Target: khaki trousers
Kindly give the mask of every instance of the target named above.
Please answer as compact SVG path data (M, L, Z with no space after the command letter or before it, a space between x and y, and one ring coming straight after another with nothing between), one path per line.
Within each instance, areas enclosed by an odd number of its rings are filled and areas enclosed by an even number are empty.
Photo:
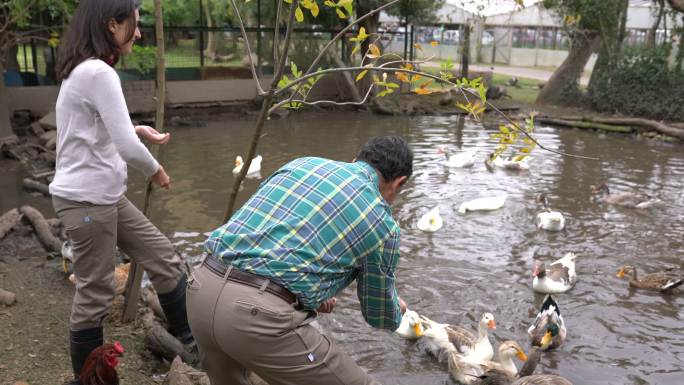
M313 319L308 312L295 310L293 305L274 295L259 289L221 278L205 267L201 267L193 272L188 282L187 293L187 309L190 326L198 346L203 368L207 371L212 385L249 385L248 374L252 370L271 385L319 384L326 385L379 385L346 354L310 324Z
M70 329L74 331L101 326L109 312L115 296L114 278L115 258L115 249L117 245L130 257L140 264L148 274L157 292L162 293L169 292L175 288L183 274L181 260L168 239L125 197L113 205L94 205L89 203L72 201L53 196L53 206L57 215L63 224L72 243L74 273L76 280L76 287L70 320Z

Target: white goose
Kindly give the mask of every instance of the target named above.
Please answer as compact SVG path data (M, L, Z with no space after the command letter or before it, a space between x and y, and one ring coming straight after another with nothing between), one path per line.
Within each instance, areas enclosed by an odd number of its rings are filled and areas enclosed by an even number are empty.
M492 166L510 170L514 170L518 171L525 170L529 170L530 167L529 162L534 158L528 155L518 155L504 158L498 155L494 160L491 160L491 157L485 161L485 163L489 169Z
M426 336L431 328L439 331L434 334L438 337L435 345L440 348L435 356L442 358L445 350L449 351L453 350L457 352L470 362L478 363L479 362L490 361L494 355L494 350L489 340L487 330L496 328L494 317L491 313L484 313L481 318L478 324L478 333L477 337L463 327L445 324L440 324L428 319L423 316L423 325L426 330L424 334ZM452 345L454 349L444 349L444 334L446 334L447 341Z
M547 270L543 262L536 262L533 271L533 290L540 293L549 294L563 293L569 290L575 285L577 278L575 267L575 262L577 257L574 253L570 252L564 256L551 264Z
M464 214L470 211L489 211L496 210L504 206L505 202L507 198L507 193L499 196L493 197L486 197L480 198L465 202L461 204L458 210L459 213Z
M543 229L549 231L560 231L564 229L565 223L565 219L562 213L556 211L552 211L549 207L547 198L545 193L540 193L538 199L542 204L544 209L545 210L537 214L536 221L537 228Z
M263 156L259 155L253 158L247 173L247 175L252 175L260 173L261 169L262 157ZM235 160L235 166L232 171L233 175L237 175L241 172L244 162L242 156L238 155Z
M403 315L402 320L399 326L395 331L400 337L411 340L416 340L424 335L424 330L421 319L417 312L407 309Z
M477 362L472 362L457 352L450 353L448 362L449 366L449 374L458 382L464 384L469 384L473 383L482 384L480 378L494 372L500 373L507 378L513 378L518 374L518 370L513 360L514 356L522 361L526 361L527 357L522 348L517 342L510 340L502 343L498 349L498 362L491 361Z
M443 225L443 220L439 212L439 207L434 207L420 218L417 224L417 229L427 232L435 232L440 229Z
M460 152L454 155L449 156L445 148L439 148L438 152L444 155L446 159L445 163L448 167L461 168L468 168L473 166L475 162L476 151L466 151Z

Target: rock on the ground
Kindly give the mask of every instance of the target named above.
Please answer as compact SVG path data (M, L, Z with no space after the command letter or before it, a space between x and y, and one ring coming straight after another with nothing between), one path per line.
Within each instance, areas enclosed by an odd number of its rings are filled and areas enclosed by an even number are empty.
M46 130L56 130L56 115L55 111L52 111L39 120L40 125Z
M16 302L16 294L12 292L2 289L0 289L0 304L7 306L11 306L15 304Z

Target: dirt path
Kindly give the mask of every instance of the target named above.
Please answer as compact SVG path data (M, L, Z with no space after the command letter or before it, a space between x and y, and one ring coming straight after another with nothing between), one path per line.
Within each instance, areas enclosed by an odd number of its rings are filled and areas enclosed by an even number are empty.
M493 71L494 73L538 80L546 82L550 78L554 71L547 69L531 67L518 67L503 65L498 65L494 64L490 65L484 64L470 64L468 69L475 71ZM579 83L584 86L588 85L590 75L591 74L585 71ZM440 64L437 62L429 62L423 65L430 67L440 68Z
M68 322L74 287L61 270L60 259L50 259L33 233L27 230L27 237L12 231L0 244L0 287L17 293L17 303L10 307L0 306L0 357L0 384L5 385L23 381L31 385L44 385L61 384L72 376L68 348ZM124 345L126 352L117 370L122 384L159 384L152 378L159 361L150 355L144 345L142 330L135 324L120 325L113 321L118 317L112 316L105 326L105 341L118 340Z

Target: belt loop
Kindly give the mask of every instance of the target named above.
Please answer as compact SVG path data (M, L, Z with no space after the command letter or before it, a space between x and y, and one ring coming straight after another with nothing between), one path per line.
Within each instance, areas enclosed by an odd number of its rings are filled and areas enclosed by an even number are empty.
M223 277L224 282L226 280L227 280L230 275L230 274L233 269L233 265L229 265Z
M267 287L270 282L270 280L266 279L264 279L259 289L259 294L263 294Z

